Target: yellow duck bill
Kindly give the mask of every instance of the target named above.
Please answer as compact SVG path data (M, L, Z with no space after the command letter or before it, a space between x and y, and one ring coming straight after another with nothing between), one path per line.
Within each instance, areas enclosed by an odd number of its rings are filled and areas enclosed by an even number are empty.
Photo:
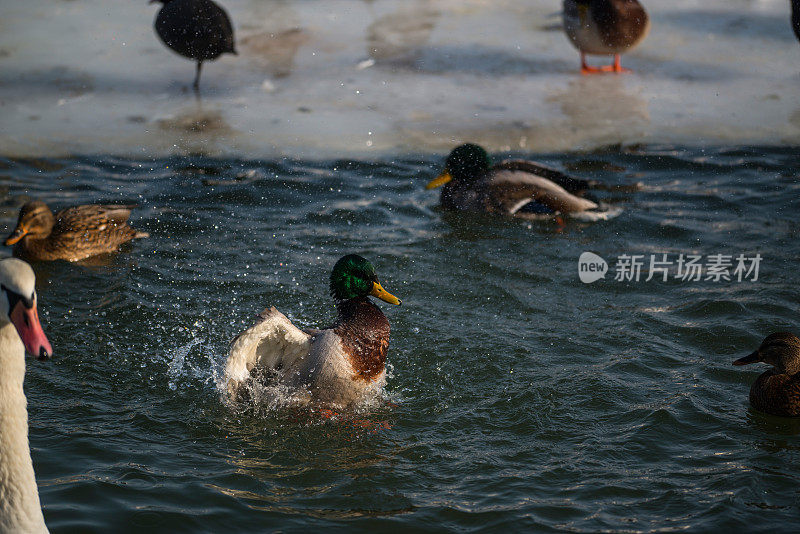
M444 185L452 180L452 177L448 170L444 170L438 177L431 181L426 185L426 189L430 190L431 189L437 188Z
M388 303L395 305L401 305L401 301L396 297L390 293L385 290L379 282L374 282L370 295L375 297Z

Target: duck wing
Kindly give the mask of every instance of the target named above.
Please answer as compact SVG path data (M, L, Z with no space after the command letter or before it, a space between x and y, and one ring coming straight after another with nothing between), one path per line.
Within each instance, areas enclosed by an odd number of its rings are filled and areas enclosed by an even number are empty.
M750 402L757 410L774 415L785 417L793 417L800 416L800 374L791 375L778 373L773 370L768 370L758 377L751 387L750 396Z
M88 232L92 233L105 231L109 226L126 225L132 211L137 205L81 205L61 210L55 214L56 221L52 233L63 235L73 233L84 234Z
M537 212L563 213L578 212L599 208L596 203L572 194L558 184L543 177L528 172L501 170L492 172L489 178L488 191L491 203L496 211L512 215L525 213L526 207L533 204L546 210Z
M492 170L500 170L517 171L529 173L545 178L553 182L572 194L580 194L588 189L597 187L599 182L592 180L585 180L572 177L558 170L532 161L515 159L511 159L502 161L493 166Z
M295 327L290 320L272 306L260 313L255 324L237 336L231 343L226 364L225 375L229 393L234 396L239 386L250 378L253 370L275 370L293 367L297 361L307 356L311 347L312 336Z
M635 192L641 190L643 186L641 182L622 184L609 184L596 180L589 180L572 177L556 169L532 161L511 159L502 161L492 167L496 170L504 170L528 172L545 178L559 185L570 193L577 195L581 195L588 189L600 190L612 192Z
M225 49L225 51L235 55L238 55L235 47L234 32L230 19L225 11L221 7L218 16L218 17L223 28L223 38Z

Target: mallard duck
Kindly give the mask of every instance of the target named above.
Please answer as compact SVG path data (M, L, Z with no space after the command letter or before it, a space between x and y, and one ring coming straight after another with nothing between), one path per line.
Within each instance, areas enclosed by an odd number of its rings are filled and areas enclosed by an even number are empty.
M527 218L539 218L550 215L583 213L599 209L598 203L580 197L587 189L624 189L628 186L609 188L596 181L576 179L549 167L531 161L519 160L506 160L494 165L486 151L480 146L469 143L454 148L447 157L444 171L436 178L428 183L426 188L431 189L444 186L440 198L440 204L444 209L477 212Z
M372 296L394 305L400 305L401 301L384 289L379 282L373 265L361 256L350 254L337 261L330 276L330 291L336 303L338 317L333 326L320 330L303 331L294 326L284 315L272 307L259 314L256 324L240 334L233 340L228 355L225 373L228 391L234 399L239 397L242 386L255 377L267 376L270 382L283 384L293 389L306 388L315 401L342 406L352 404L385 384L385 363L390 331L389 322L381 311L368 297Z
M128 226L127 221L135 205L82 205L63 209L54 214L43 201L31 201L22 206L16 227L4 242L6 246L14 245L14 255L29 261L44 261L57 260L78 261L94 255L116 251L120 245L135 238L149 237L147 233L138 231Z
M52 353L52 348L43 331L38 319L34 272L28 264L15 258L6 258L0 262L0 496L0 532L47 533L47 528L43 518L29 445L27 403L23 387L26 351L41 360L47 359Z
M221 55L227 53L236 55L233 30L230 20L224 9L211 0L150 0L150 3L163 3L154 23L156 32L165 45L180 55L197 61L195 79L192 86L195 91L199 91L199 83L203 61L216 59Z
M636 0L563 0L563 16L565 32L581 55L581 73L588 74L611 72L631 72L621 67L620 54L630 51L643 41L650 29L649 17L641 4ZM586 54L595 55L614 55L613 65L600 67L590 67L586 61Z
M737 366L761 362L769 364L774 367L759 376L751 387L749 395L750 404L756 409L772 415L793 417L800 416L800 340L796 335L789 333L774 333L767 336L756 351L733 362Z

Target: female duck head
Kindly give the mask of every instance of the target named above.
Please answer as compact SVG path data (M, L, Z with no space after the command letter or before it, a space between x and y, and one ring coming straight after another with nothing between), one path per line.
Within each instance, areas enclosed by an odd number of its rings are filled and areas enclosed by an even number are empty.
M792 333L773 333L766 337L757 350L752 353L733 362L733 364L739 366L754 363L762 362L772 365L778 373L792 375L800 372L800 339Z
M468 182L473 181L481 177L484 173L488 171L492 164L491 159L485 149L480 146L475 144L468 143L459 146L452 150L446 160L445 169L438 177L427 184L426 189L432 189L443 185L454 179L463 182Z
M400 305L401 301L381 287L373 265L366 259L358 255L351 254L345 256L338 260L333 269L330 280L330 290L332 295L337 302L341 302L370 295L395 305Z
M38 201L30 201L23 205L20 212L15 230L5 239L5 245L9 246L15 244L27 235L40 239L45 238L50 234L55 223L55 218L51 210L44 202Z

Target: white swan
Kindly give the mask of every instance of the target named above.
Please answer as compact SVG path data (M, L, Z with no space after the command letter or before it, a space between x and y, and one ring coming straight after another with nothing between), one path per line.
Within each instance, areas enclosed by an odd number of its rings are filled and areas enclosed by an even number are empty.
M42 330L37 314L34 272L28 264L18 259L10 258L0 261L0 533L37 533L48 532L42 513L29 447L27 405L23 389L25 366L25 350L42 360L47 359L52 353L52 348Z

